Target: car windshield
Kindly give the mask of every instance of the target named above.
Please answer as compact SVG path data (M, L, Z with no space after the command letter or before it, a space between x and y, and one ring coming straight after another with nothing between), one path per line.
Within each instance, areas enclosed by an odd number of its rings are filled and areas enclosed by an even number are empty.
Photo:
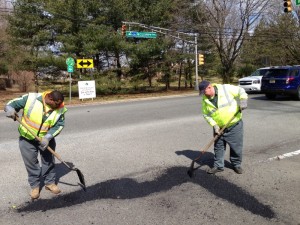
M265 75L268 71L268 69L262 69L260 70L259 71L259 75L261 76Z
M265 73L269 70L267 69L260 69L258 70L257 70L250 75L251 76L261 76L265 75Z
M289 71L288 69L268 69L266 73L265 72L264 77L274 77L283 76L287 76Z

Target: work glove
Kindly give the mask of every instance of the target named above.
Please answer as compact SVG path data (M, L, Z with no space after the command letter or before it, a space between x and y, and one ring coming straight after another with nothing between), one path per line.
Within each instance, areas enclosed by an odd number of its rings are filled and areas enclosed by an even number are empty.
M240 99L240 103L239 106L241 111L247 108L247 99L242 99L241 101Z
M6 113L6 117L14 119L15 122L16 120L16 112L14 108L9 105L6 105L4 109L5 113Z
M214 125L213 127L214 133L214 135L220 135L221 134L220 131L220 127L218 125Z
M40 149L43 151L48 147L50 140L54 137L50 134L46 134L42 139L40 142Z

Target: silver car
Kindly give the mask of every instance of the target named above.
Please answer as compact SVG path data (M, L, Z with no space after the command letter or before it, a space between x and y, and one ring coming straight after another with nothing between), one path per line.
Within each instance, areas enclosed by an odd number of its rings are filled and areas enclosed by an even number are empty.
M270 67L264 67L266 68L262 68L258 69L249 76L239 79L239 86L245 89L246 92L261 92L261 80L263 75L267 72Z

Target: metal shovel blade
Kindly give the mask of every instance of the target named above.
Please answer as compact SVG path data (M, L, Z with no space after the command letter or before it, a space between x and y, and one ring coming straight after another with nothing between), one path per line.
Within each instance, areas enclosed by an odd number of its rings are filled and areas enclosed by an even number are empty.
M76 168L73 169L76 171L80 181L82 185L83 190L86 192L86 187L85 183L84 176L80 170Z
M195 161L193 160L189 169L187 172L187 174L188 174L190 178L192 178L194 174L193 171L194 173L194 165Z

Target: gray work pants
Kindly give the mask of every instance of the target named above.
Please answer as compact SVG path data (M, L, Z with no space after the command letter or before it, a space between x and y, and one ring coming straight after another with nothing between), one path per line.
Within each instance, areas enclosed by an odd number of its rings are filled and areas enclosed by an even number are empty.
M42 151L39 147L39 142L35 140L28 140L20 136L19 141L19 146L21 153L28 175L28 181L31 187L32 188L39 187L42 181L43 181L45 185L55 183L56 176L55 171L55 159L51 152L47 150ZM54 137L49 143L49 147L55 150L56 143ZM37 157L40 152L41 166Z
M214 167L221 168L225 167L224 166L224 157L226 149L226 144L228 144L230 148L230 161L233 167L240 167L242 162L243 139L243 121L241 120L232 126L224 130L224 134L222 135L215 141L214 146L214 150L215 154L214 159Z

